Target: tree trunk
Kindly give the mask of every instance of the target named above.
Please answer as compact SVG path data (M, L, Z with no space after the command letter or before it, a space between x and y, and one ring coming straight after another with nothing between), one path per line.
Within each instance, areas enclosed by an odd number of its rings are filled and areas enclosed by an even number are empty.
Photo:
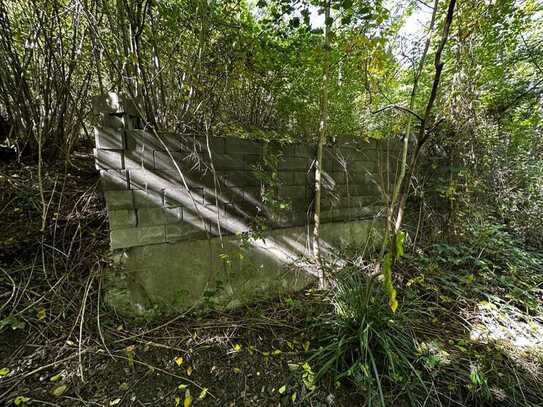
M330 45L331 29L330 6L330 0L326 0L324 5L325 17L324 50L323 73L321 88L319 114L319 126L317 152L315 167L315 187L314 210L313 247L313 253L318 265L319 281L319 286L323 289L326 285L326 281L321 257L320 242L321 195L323 162L323 152L326 141L328 120L328 87L330 68Z

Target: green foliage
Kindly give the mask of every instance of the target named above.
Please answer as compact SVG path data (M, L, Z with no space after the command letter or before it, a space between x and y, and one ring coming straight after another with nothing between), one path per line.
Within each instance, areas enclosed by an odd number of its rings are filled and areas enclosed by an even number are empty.
M392 313L382 289L373 280L351 270L339 277L330 301L333 307L333 312L322 316L317 322L322 330L319 335L319 347L311 356L309 360L315 368L317 380L329 376L335 382L347 381L355 385L358 390L365 394L370 404L378 402L382 405L388 405L383 388L393 386L399 397L416 397L425 393L425 386L416 367L416 342L409 327L407 310L411 307L406 303L397 313Z
M439 273L436 277L441 281L440 285L445 289L444 294L452 298L461 297L466 283L477 282L468 288L481 299L493 301L498 295L521 310L528 310L530 314L538 315L543 311L543 307L537 297L543 293L540 287L543 283L543 254L523 246L519 240L508 233L503 226L495 225L486 225L468 228L470 233L463 242L452 244L439 243L431 246L424 256L418 256L417 261L429 271L439 269L449 271L449 273Z

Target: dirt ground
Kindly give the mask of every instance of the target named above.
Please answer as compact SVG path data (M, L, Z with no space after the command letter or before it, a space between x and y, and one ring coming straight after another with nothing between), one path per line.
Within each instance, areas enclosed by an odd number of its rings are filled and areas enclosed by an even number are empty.
M305 356L314 344L304 334L311 322L312 291L286 296L226 313L203 312L152 322L123 319L101 303L100 291L103 271L108 262L108 246L106 214L97 186L98 176L89 152L77 156L77 167L44 166L41 180L37 167L13 162L0 165L0 305L0 405L123 406L168 406L183 405L192 399L192 405L226 406L335 405L356 406L356 394L330 386L330 392L321 386L309 395L307 384L313 373L304 368ZM46 203L46 221L42 230L43 197Z

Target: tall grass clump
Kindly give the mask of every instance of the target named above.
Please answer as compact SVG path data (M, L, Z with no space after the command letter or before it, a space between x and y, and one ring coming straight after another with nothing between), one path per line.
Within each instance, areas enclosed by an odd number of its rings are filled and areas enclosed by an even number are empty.
M394 398L406 400L410 405L418 405L417 400L424 399L427 395L426 386L417 368L417 343L408 323L409 304L403 304L393 314L388 305L388 298L382 288L382 284L372 278L355 271L343 271L329 297L331 305L330 312L321 315L317 323L319 347L310 357L309 361L315 368L316 380L328 378L335 384L343 383L352 385L367 398L367 405L391 405L390 394L394 394Z

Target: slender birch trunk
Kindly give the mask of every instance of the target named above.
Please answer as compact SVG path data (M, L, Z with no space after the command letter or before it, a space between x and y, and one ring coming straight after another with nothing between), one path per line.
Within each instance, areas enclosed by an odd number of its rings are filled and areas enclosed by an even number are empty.
M315 165L315 188L314 211L313 248L313 253L318 265L319 279L319 284L322 289L326 286L326 282L322 262L320 246L320 229L321 207L321 196L323 161L323 152L326 141L328 122L328 86L330 70L330 45L331 29L330 6L330 0L326 0L324 5L325 17L324 50L323 75L321 85L319 115L319 136L317 148L317 153Z
M400 173L395 182L391 200L388 205L387 216L385 227L385 232L381 252L381 257L384 255L387 245L389 245L389 237L393 241L400 228L398 222L399 216L394 220L394 215L396 211L396 207L400 196L402 186L404 182L407 167L409 143L413 126L413 117L409 114L406 130L402 142L402 157L400 165ZM414 74L414 79L413 86L411 91L408 109L412 112L413 111L420 80L424 67L429 48L432 40L436 17L439 4L439 0L435 0L434 3L428 34L422 54Z
M403 220L405 206L409 191L410 181L414 173L419 154L423 146L431 134L428 130L430 123L430 117L439 87L442 72L444 65L442 58L442 53L449 37L449 33L452 22L456 0L450 0L445 18L442 35L436 53L434 63L434 75L431 92L428 100L423 118L417 136L417 143L409 167L409 172L400 194L395 225L393 234L397 234L401 227Z

